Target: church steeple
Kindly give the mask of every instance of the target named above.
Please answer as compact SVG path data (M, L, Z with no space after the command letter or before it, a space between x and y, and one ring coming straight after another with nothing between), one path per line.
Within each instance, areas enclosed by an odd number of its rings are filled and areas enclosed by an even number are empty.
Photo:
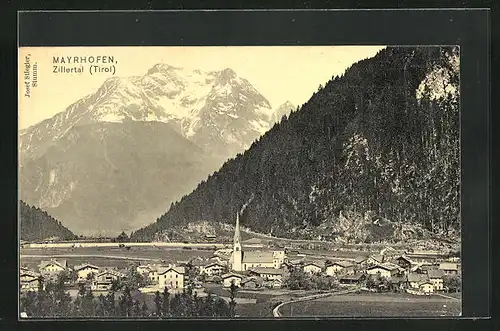
M239 225L239 212L237 212L236 218L236 222L234 238L234 251L241 251L241 241Z
M231 270L236 271L243 271L243 254L241 245L241 241L239 225L239 211L236 216L236 221L234 237L233 250L230 261L231 269Z

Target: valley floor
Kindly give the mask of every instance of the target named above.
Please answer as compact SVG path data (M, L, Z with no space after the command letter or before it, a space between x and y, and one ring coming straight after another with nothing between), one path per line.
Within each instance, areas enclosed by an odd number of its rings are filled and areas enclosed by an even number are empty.
M293 302L283 305L280 309L281 317L312 317L316 316L329 317L397 317L436 316L459 316L461 311L461 298L459 293L434 294L427 296L417 296L405 293L374 293L363 292L343 295L334 295L324 298L300 302ZM20 264L36 270L40 262L51 258L66 259L69 265L76 265L86 263L90 263L100 267L109 267L124 268L134 262L154 263L159 262L174 262L187 261L196 257L208 258L214 255L214 250L162 247L131 247L127 249L116 247L79 247L75 248L21 248L20 253ZM271 289L251 290L240 288L237 292L236 314L241 318L273 318L273 310L278 303L291 301L318 293L314 291L279 289ZM319 256L328 256L334 258L352 258L361 252L302 250L300 255L312 258ZM220 284L204 283L199 290L200 296L204 295L209 291L217 296L228 299L230 293ZM153 312L154 309L154 293L143 293L138 292L134 294L144 300ZM76 296L77 288L70 290L72 296Z

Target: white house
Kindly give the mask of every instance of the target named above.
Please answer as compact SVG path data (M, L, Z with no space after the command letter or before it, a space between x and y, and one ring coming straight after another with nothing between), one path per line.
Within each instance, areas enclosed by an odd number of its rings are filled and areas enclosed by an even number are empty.
M68 270L67 261L65 260L53 260L53 259L49 261L42 261L39 266L39 269L41 273L45 273L52 274L59 273Z
M400 272L399 267L395 265L387 263L383 263L385 264L380 264L369 267L366 269L366 273L369 274L373 275L380 274L380 276L388 278L391 277L398 275Z
M420 282L419 287L420 291L424 293L433 293L434 291L434 285L429 281L425 281L421 283Z
M149 265L140 265L136 267L136 271L141 274L144 275L149 275L149 273L153 271L153 267Z
M96 275L91 287L93 291L105 291L110 289L112 285L113 281L118 281L126 276L120 272L110 269L106 270L104 270L100 272Z
M459 273L459 267L457 263L443 262L439 264L439 269L444 271L443 272L447 275L455 275Z
M333 262L333 263L326 266L326 274L330 276L335 276L333 275L341 273L348 274L354 274L355 269L353 264L352 264L348 262L342 261L340 262Z
M210 263L200 267L200 274L205 274L208 276L220 275L224 272L225 268L225 266L220 263L216 262L211 262L213 263Z
M354 261L357 266L360 267L364 266L366 265L368 261L368 257L364 256L357 256Z
M32 291L35 292L39 290L39 283L38 279L34 279L30 280L27 280L20 283L20 291L24 293L24 292L28 292Z
M401 256L396 257L394 261L396 262L396 264L405 269L407 269L411 268L412 265L415 265L415 262L406 256L405 255L401 255Z
M429 270L428 273L428 277L429 281L433 284L435 292L436 291L442 291L444 287L443 284L444 271L439 269L437 270Z
M89 264L83 264L81 265L76 266L72 269L77 273L79 281L84 280L86 280L89 274L92 274L97 275L99 270L99 267Z
M165 268L158 268L158 285L159 289L169 288L170 289L180 289L184 288L184 282L185 268L183 267L172 266Z
M125 277L125 275L120 272L116 271L117 270L107 269L109 270L104 270L97 274L95 278L99 281L107 281L109 282L113 281L117 281Z
M243 276L235 273L228 273L221 276L221 277L223 281L223 286L226 287L230 287L233 282L234 282L235 285L239 287L243 278Z
M250 289L260 288L263 286L264 282L265 281L261 278L256 276L252 276L242 280L240 283L240 286L246 288L252 288Z
M319 263L315 262L310 262L303 265L303 271L306 273L310 274L314 274L321 273L322 269L322 267Z
M421 283L427 281L428 279L426 274L410 273L407 278L408 280L409 287L414 289L418 289Z
M20 288L21 292L36 291L38 290L39 282L38 280L40 275L37 273L28 270L26 271L23 270L20 274Z
M150 266L150 270L148 274L148 277L151 283L153 284L157 284L159 283L158 270L159 267L157 266Z
M382 255L372 255L370 256L369 256L366 262L369 265L375 265L380 264L384 262L384 256Z
M284 269L266 268L261 267L259 268L254 268L250 270L249 271L249 275L254 275L259 277L265 280L282 280L285 271Z
M273 288L279 289L280 288L283 286L283 280L281 279L275 279L271 281L270 286Z

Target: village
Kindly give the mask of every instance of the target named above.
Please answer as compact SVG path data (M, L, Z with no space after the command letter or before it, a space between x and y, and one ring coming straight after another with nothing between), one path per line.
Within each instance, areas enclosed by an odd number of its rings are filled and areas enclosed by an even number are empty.
M90 261L70 266L67 260L51 258L41 261L37 269L20 266L20 293L36 291L49 280L55 280L62 272L71 275L65 285L69 292L75 296L82 287L92 291L96 296L100 293L105 294L120 282L126 282L145 296L151 296L166 289L172 294L181 293L189 288L201 298L210 294L229 300L229 288L236 285L239 294L236 298L236 304L249 305L257 303L259 296L264 293L271 297L272 307L287 301L286 296L301 293L288 301L300 300L320 294L333 295L346 290L350 293L398 293L415 297L437 295L447 298L450 293L458 293L461 289L461 272L460 259L456 257L444 257L426 252L403 252L387 247L377 254L361 255L349 258L343 257L320 258L290 249L263 245L261 240L253 239L242 241L239 226L239 216L237 215L232 248L224 248L213 250L211 255L198 256L195 250L190 251L192 257L184 261L163 261L159 263L148 263L132 261L122 268L97 266ZM133 284L129 283L133 277Z

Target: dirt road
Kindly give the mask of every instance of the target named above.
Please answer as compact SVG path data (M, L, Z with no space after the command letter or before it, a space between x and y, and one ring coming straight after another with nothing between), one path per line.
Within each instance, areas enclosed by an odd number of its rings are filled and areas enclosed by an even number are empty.
M333 295L342 295L352 293L358 290L358 288L354 288L356 289L352 289L336 292L331 292L301 297L299 298L284 302L278 305L274 308L272 312L274 317L277 318L283 317L279 310L281 308L285 305L287 304L304 301L312 300L330 296Z

